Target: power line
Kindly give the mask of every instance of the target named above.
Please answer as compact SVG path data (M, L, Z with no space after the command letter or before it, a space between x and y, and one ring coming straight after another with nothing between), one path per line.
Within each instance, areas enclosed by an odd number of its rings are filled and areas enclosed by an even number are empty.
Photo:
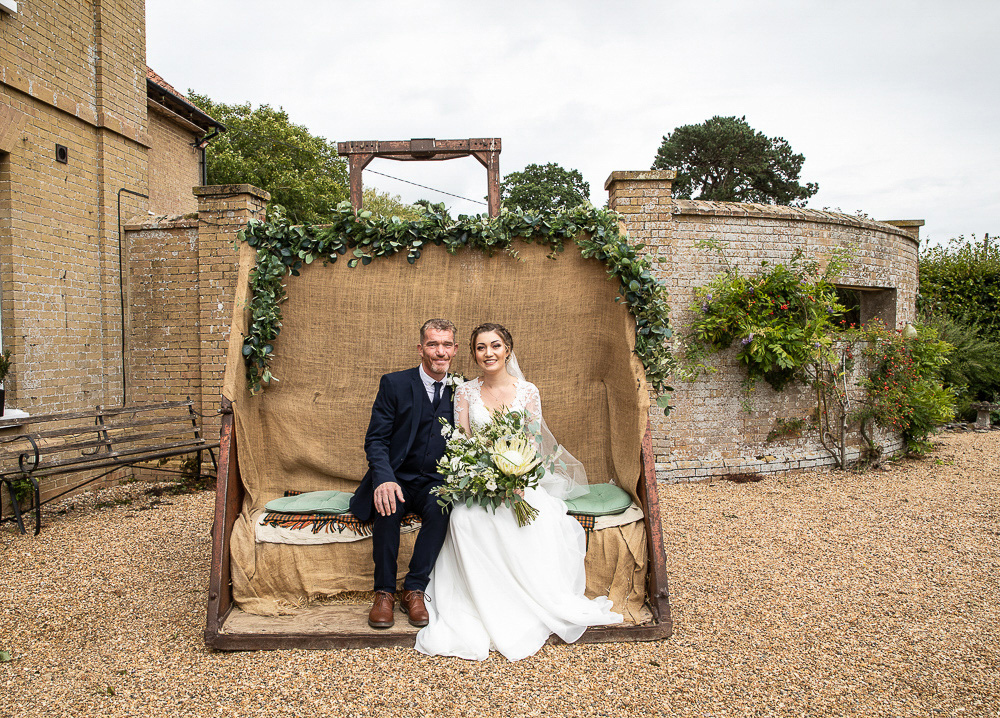
M449 192L424 185L369 169L365 167L365 171L402 182L425 189L436 192L482 205L487 206L487 203L455 194Z
M277 146L284 148L301 155L311 155L304 148L281 141L268 138L246 129L230 127L227 132L234 134L240 134L273 147ZM365 171L435 192L485 206L488 206L486 202L469 198L428 186L366 168ZM324 138L318 138L325 142Z

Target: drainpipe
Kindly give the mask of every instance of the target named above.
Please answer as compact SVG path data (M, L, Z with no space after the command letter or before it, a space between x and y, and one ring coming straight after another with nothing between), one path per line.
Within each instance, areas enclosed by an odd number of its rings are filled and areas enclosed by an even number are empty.
M124 188L120 188L117 194L118 240L119 278L121 322L121 359L122 381L122 406L126 405L127 376L126 369L126 320L124 295L123 246L123 232L121 212L121 195L125 193L142 198L149 199L148 195Z
M192 143L193 146L200 150L201 162L201 186L207 185L207 147L210 141L218 135L221 131L218 125L211 133Z

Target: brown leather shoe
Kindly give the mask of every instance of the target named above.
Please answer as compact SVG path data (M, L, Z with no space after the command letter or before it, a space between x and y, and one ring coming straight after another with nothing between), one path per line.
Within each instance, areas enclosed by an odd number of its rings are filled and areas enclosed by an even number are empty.
M416 591L404 590L401 595L401 608L404 613L408 615L410 625L417 627L423 627L428 625L429 619L429 615L424 602L424 591Z
M392 627L394 624L394 615L395 597L394 593L383 591L376 591L372 607L369 613L368 622L369 626L376 629L383 629Z

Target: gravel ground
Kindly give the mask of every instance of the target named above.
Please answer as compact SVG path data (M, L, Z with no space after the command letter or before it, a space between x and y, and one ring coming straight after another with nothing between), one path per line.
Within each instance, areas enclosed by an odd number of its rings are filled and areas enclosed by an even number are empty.
M232 716L396 715L993 716L1000 703L1000 433L944 435L931 458L899 462L873 472L771 476L760 482L660 486L675 633L659 643L544 647L537 656L512 664L496 656L482 663L426 657L405 649L212 653L202 643L208 579L212 496L208 493L156 498L141 493L148 485L131 485L73 499L48 517L39 538L19 536L9 523L0 528L0 647L12 660L0 663L0 698L11 716L105 715Z

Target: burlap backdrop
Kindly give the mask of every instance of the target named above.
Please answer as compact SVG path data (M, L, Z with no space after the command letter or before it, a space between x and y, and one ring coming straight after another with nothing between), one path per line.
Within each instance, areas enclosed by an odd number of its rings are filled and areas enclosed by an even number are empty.
M272 372L279 379L255 397L247 392L241 348L246 329L247 281L256 255L244 245L223 392L234 406L240 473L248 496L232 537L234 596L246 611L267 613L341 590L370 590L373 572L369 541L312 546L254 543L253 522L266 502L290 490L354 489L367 469L362 443L381 374L417 365L418 327L430 317L448 317L458 326L459 352L452 368L470 378L477 375L467 349L471 328L484 321L500 322L511 331L523 373L540 389L544 415L556 438L584 463L591 483L616 482L634 495L640 471L640 444L645 428L648 397L641 364L634 354L634 321L624 305L615 302L617 284L598 260L584 260L571 242L553 261L545 248L533 244L519 247L521 262L503 253L490 257L466 249L453 256L440 247L430 246L413 266L401 255L350 269L344 259L326 267L318 261L288 279L281 334L276 341ZM632 531L612 548L604 545L611 538L592 535L588 564L588 593L607 593L615 576L628 574L634 586L623 593L641 604L646 542ZM402 576L412 547L413 535L404 538L399 562Z

